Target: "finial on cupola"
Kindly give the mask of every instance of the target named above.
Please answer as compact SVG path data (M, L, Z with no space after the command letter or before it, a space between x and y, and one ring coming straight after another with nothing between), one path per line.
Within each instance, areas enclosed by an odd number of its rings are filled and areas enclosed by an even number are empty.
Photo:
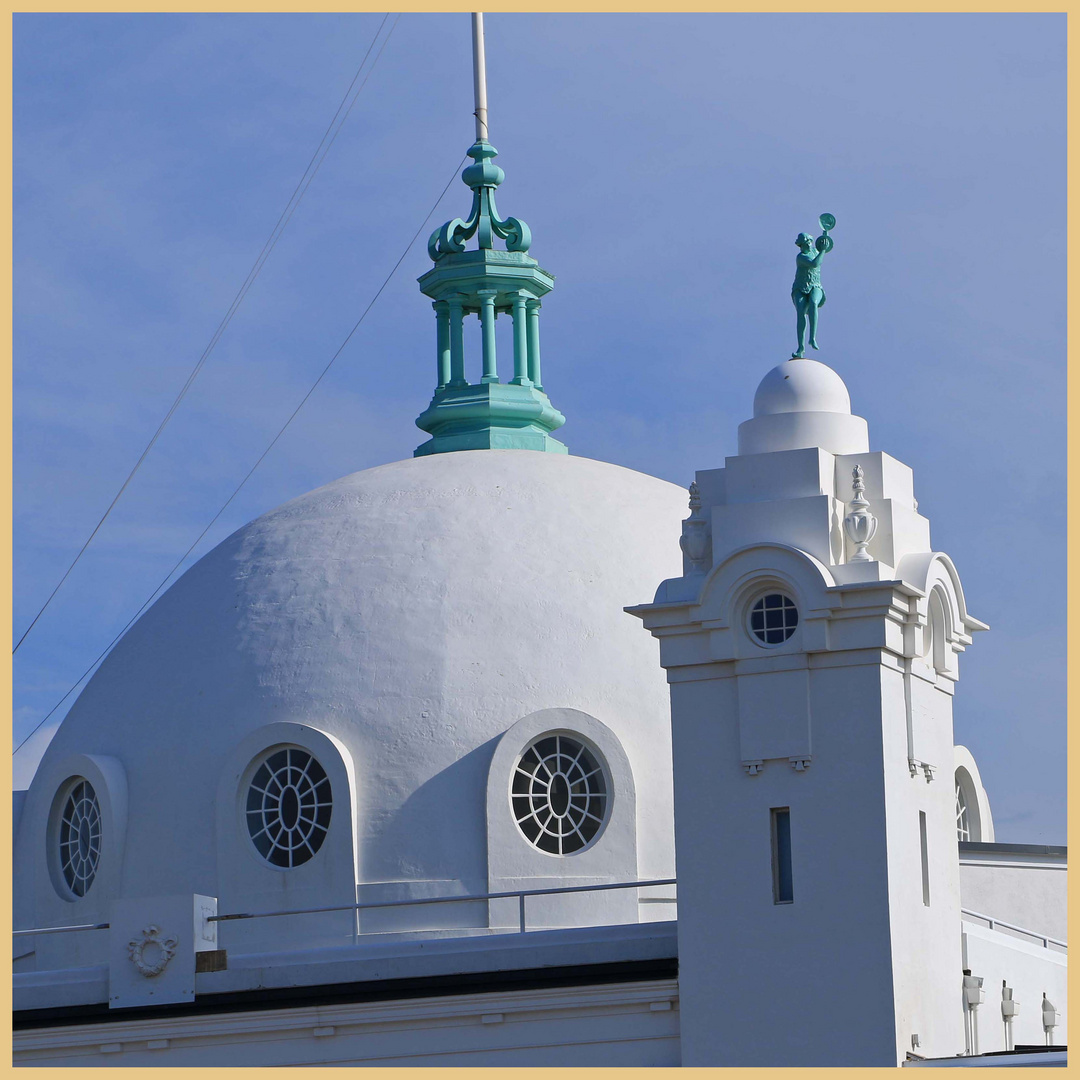
M532 235L526 223L515 217L499 218L494 192L506 175L492 160L498 153L488 141L487 101L483 14L472 15L475 141L466 154L474 161L462 172L462 179L473 192L469 219L453 218L432 233L427 250L435 266L418 279L421 291L432 299L437 321L437 385L431 403L415 423L433 437L415 450L414 456L473 449L527 449L566 454L567 448L549 434L566 421L542 390L539 336L540 299L553 289L553 277L528 255ZM465 371L464 319L475 314L481 323L481 376L478 383L469 383ZM512 317L514 377L502 384L498 371L495 325L500 314ZM467 251L466 242L476 236L477 249ZM496 238L505 242L505 251L494 248Z

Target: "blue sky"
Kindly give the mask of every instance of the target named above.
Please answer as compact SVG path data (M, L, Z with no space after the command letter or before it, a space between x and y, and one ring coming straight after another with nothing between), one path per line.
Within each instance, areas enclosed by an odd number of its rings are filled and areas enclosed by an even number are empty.
M569 420L559 435L574 451L687 484L695 469L722 466L763 374L792 351L792 238L827 209L837 217L817 356L843 375L873 444L913 466L920 508L962 573L970 610L992 626L962 658L955 734L978 758L1002 842L1065 842L1065 17L1061 15L491 15L487 17L490 133L506 175L498 206L532 226L534 254L557 278L543 315L544 386ZM291 194L378 26L382 15L15 15L15 636L21 635L121 483L199 356ZM15 658L15 741L32 729L129 618L220 507L336 350L451 176L473 137L468 16L405 13L299 210L189 395L102 531ZM434 380L434 317L414 281L429 266L422 239L437 223L468 211L468 190L456 181L397 274L305 408L195 554L278 503L341 475L411 455ZM16 783L25 779L44 743L37 736L16 759Z

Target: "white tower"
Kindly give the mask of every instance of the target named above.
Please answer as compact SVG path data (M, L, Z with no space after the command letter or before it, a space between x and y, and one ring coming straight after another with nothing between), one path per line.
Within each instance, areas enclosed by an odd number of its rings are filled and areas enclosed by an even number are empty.
M661 583L653 603L630 609L658 639L671 691L683 1065L896 1065L913 1047L922 1056L946 1056L964 1051L959 876L954 803L952 701L959 654L984 624L968 616L959 579L949 556L931 550L928 521L917 512L910 469L885 453L869 452L866 421L851 414L847 389L837 374L817 360L792 359L769 371L756 392L753 417L739 428L739 453L719 469L698 472L683 533L684 576Z

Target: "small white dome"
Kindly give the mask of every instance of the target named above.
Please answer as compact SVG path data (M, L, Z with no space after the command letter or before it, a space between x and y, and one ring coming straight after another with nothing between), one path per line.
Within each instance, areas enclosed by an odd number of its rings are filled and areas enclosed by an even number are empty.
M851 413L850 396L844 383L838 374L825 364L812 359L794 359L783 362L769 371L759 385L754 398L754 417L796 412Z

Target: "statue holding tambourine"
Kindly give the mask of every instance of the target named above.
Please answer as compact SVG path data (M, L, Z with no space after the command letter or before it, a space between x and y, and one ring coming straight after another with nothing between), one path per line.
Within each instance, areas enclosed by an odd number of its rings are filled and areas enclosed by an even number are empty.
M819 308L824 305L826 297L821 283L820 266L822 259L833 247L833 240L828 234L835 225L835 216L825 213L819 216L819 224L823 233L815 240L805 233L800 233L795 241L801 252L796 257L796 275L792 287L792 299L797 312L798 347L791 359L804 358L807 324L809 324L809 345L818 350L816 335Z

